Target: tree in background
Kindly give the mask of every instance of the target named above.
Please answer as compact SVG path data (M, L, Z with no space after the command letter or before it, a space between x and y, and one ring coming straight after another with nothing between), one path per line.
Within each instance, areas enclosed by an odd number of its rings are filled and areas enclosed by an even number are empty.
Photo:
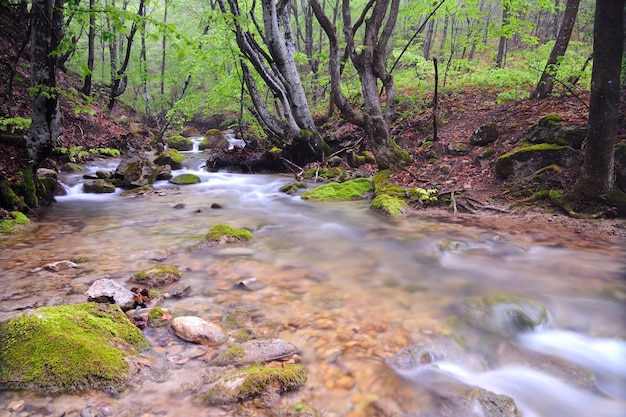
M269 134L286 140L288 144L286 150L293 161L300 164L321 160L323 156L322 140L314 123L307 99L294 58L295 44L290 21L290 1L262 0L263 29L254 19L254 10L250 11L250 22L254 25L268 52L257 42L253 32L243 30L244 20L236 0L227 0L233 19L237 44L245 61L241 62L243 77L260 123ZM248 64L249 62L280 104L280 112L272 112L260 93ZM219 0L222 11L227 11L223 0Z
M597 0L594 30L593 66L587 141L583 163L580 176L574 188L574 196L588 200L595 200L609 197L614 191L614 156L615 140L619 111L620 75L624 37L624 0Z
M341 72L342 64L339 57L339 46L336 26L327 18L318 0L310 1L317 19L328 36L330 47L329 71L331 79L331 99L340 111L344 119L364 129L377 164L381 168L395 168L405 163L408 156L394 141L390 133L390 122L394 111L396 93L393 76L386 70L387 45L393 32L398 14L400 0L372 0L367 3L356 23L352 23L350 0L343 0L341 8L347 53L359 76L363 98L363 109L359 111L346 99L341 90ZM365 22L362 45L356 45L355 35ZM384 98L386 106L383 112L383 102L378 90L378 80L382 83L385 94Z
M552 91L553 85L553 81L556 76L561 57L565 55L571 36L578 12L580 0L568 0L562 23L558 33L557 38L545 68L535 89L530 96L531 98L542 99L547 97Z
M30 67L31 71L32 121L28 132L25 137L28 153L33 162L37 165L51 153L61 132L61 114L58 101L58 90L56 86L57 49L63 37L63 0L34 0L32 4L31 51Z

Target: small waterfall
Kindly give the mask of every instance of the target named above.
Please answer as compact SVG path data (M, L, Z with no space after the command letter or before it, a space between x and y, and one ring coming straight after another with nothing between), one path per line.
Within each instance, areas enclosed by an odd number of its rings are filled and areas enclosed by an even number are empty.
M229 143L229 150L231 150L235 148L236 147L244 148L246 145L245 141L241 139L236 138L235 134L228 133L224 133Z
M197 136L195 137L188 137L190 138L188 139L192 141L192 150L189 152L194 153L199 153L201 152L199 148L201 141L202 143L203 137L204 136Z

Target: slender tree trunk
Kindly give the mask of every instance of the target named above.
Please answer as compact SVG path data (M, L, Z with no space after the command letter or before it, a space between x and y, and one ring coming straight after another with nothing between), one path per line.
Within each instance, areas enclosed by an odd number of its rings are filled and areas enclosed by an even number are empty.
M619 114L619 98L620 92L619 83L624 37L624 0L596 0L596 10L594 28L593 66L587 141L583 163L580 176L574 188L575 195L592 200L605 197L612 193L614 188L614 157L615 139Z
M57 48L63 37L62 25L63 9L63 0L33 0L32 5L31 58L31 85L33 89L32 102L32 122L29 130L25 138L29 155L33 162L37 165L50 155L61 132L61 114L58 101L58 92L56 86L56 57L52 52Z
M94 65L95 43L95 12L94 10L95 0L89 0L89 14L90 12L89 21L88 46L87 73L85 76L82 92L84 94L87 96L91 95L92 82L92 78Z
M423 47L423 56L425 60L429 60L430 58L430 54L433 36L434 31L435 21L434 19L431 19L428 25Z
M541 99L545 98L552 92L553 84L553 80L557 73L560 57L564 56L569 43L578 11L580 0L568 0L562 24L555 43L541 77L535 89L530 96L532 98Z
M165 77L166 55L166 49L167 39L165 31L162 37L162 54L161 58L160 79L160 94L164 96L164 81ZM167 23L168 12L168 8L169 0L164 0L164 12L163 23Z
M499 68L504 68L505 64L508 44L508 37L504 33L506 27L509 23L509 0L503 0L502 17L502 33L500 37L497 57L496 58L496 63Z
M146 23L145 21L140 25L142 26L141 35L140 66L141 90L142 97L144 101L145 105L145 119L149 124L151 120L151 115L150 100L148 88L148 66L146 52L146 39L145 35L146 31Z

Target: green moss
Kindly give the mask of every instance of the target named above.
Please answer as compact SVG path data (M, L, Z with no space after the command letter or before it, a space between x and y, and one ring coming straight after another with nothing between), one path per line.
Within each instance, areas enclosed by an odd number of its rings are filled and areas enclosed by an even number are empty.
M538 124L542 126L559 126L563 120L563 116L556 114L550 114L545 116L544 116L539 120Z
M248 400L258 396L269 390L284 392L296 389L303 385L307 379L307 375L303 366L299 364L294 364L279 368L268 368L261 365L252 365L241 370L238 370L227 375L219 382L214 385L203 397L204 401L210 404L222 404Z
M160 307L153 307L148 314L148 326L153 327L160 327L166 325L168 322L168 320L163 318L167 311Z
M171 148L180 151L190 151L193 147L193 143L191 140L180 135L175 135L167 138L166 141L167 145Z
M308 187L307 183L301 182L293 182L284 185L280 187L279 191L287 194L292 194L296 193L299 189L304 189Z
M240 346L232 346L217 356L209 363L214 366L225 366L237 364L239 360L245 357L246 353L245 349Z
M367 193L372 191L372 186L370 180L363 178L359 178L341 183L331 183L322 185L304 193L301 197L303 199L309 199L329 201L354 200L363 199Z
M0 207L4 207L10 210L16 210L21 211L26 207L24 203L14 191L12 186L10 182L6 180L0 180Z
M409 201L433 202L437 201L437 189L428 189L428 190L420 188L415 188L411 189L406 189L409 196Z
M0 233L5 234L14 234L19 232L25 228L20 226L28 225L31 223L30 219L24 214L18 211L10 212L15 217L12 219L4 219L0 220Z
M275 146L273 147L268 151L273 154L278 154L282 152L282 149L278 147Z
M132 278L135 282L147 285L156 286L165 285L169 283L179 281L181 277L180 271L176 266L158 264L140 271L134 274Z
M386 214L391 216L395 216L399 215L406 209L407 205L407 201L387 194L380 194L375 197L371 204L371 208L382 212Z
M178 185L183 185L196 184L201 182L201 179L197 176L193 174L188 173L184 173L184 174L177 175L177 176L171 179L170 178L170 183L172 183Z
M37 207L39 203L38 201L37 190L36 186L35 177L32 166L28 166L21 174L22 175L21 182L21 189L25 204L30 207Z
M182 163L184 161L185 157L185 156L175 149L169 149L159 154L165 157L171 158L173 160L178 163Z
M328 168L320 168L314 167L304 171L303 176L309 179L318 178L322 178L326 180L345 181L347 174L344 169L340 167Z
M220 240L233 241L248 240L252 238L251 232L245 229L239 229L231 226L227 224L219 223L211 227L211 229L206 233L205 238L206 240L215 241L222 241Z
M94 303L41 308L7 321L0 323L0 388L33 388L53 391L60 390L82 390L91 388L116 390L122 387L128 376L129 364L124 360L125 356L134 355L150 346L139 329L130 322L122 311L116 305L101 305Z
M239 328L243 326L247 323L250 318L250 314L244 310L235 310L226 315L223 319L223 327L228 330Z
M507 158L513 155L526 152L542 151L553 150L559 150L564 149L569 147L567 146L555 144L542 143L539 144L517 148L510 152L499 157L498 160Z

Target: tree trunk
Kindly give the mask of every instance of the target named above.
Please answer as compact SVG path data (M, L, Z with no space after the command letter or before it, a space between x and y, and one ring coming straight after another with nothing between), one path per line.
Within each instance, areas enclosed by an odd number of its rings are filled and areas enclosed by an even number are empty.
M579 8L580 0L568 0L563 20L557 38L539 82L530 96L531 98L542 99L546 98L552 91L553 85L553 80L557 73L560 57L564 56L568 46L574 26Z
M235 17L234 22L236 40L240 50L263 80L281 106L277 116L272 116L273 121L279 121L282 126L278 129L266 120L259 120L265 127L272 125L268 133L273 135L277 129L283 132L287 145L285 149L287 155L296 163L302 164L323 159L323 143L312 117L305 92L294 60L295 44L289 18L289 1L262 0L264 27L261 37L266 45L269 55L256 41L252 34L243 30L240 18L241 14L236 0L228 0L229 9ZM244 80L250 93L258 115L271 115L268 106L261 98L251 76L247 76L244 67ZM225 0L219 0L220 7L225 13Z
M435 20L431 19L428 25L423 47L423 56L425 60L429 60L434 30Z
M164 93L164 84L165 74L166 58L166 54L167 36L164 30L162 38L162 54L161 58L160 79L160 93L163 97ZM166 25L168 14L168 5L170 0L164 0L164 14L163 21Z
M593 66L587 141L583 163L580 176L574 188L574 195L591 200L599 199L607 196L613 192L614 184L614 154L615 140L619 110L619 80L624 38L624 0L597 0L594 28Z
M331 99L341 112L344 119L363 128L366 134L377 164L381 168L397 168L406 162L408 155L399 148L390 134L389 124L394 111L395 96L396 92L393 77L386 69L386 48L396 22L400 0L371 0L362 12L356 24L352 24L349 0L343 0L342 7L343 24L347 51L352 62L359 75L364 103L363 109L360 113L346 100L341 91L341 65L338 52L338 42L336 28L325 15L321 6L317 0L309 0L317 19L329 38L330 47L329 70L331 81ZM356 48L354 34L361 23L366 22L362 48ZM385 93L386 108L384 112L378 88L378 79L382 82ZM371 10L371 15L366 20L365 17Z
M502 22L501 29L502 33L500 37L498 49L498 53L496 59L496 63L499 68L504 68L505 64L508 43L508 39L504 32L506 27L509 23L509 4L506 0L503 2L502 15Z
M116 99L125 92L127 85L127 79L126 70L128 66L132 49L133 40L137 30L137 25L136 21L133 21L129 34L127 36L124 58L116 72L112 66L112 77L110 89L108 108L112 110L115 105ZM140 0L137 14L140 18L145 16L145 0Z
M92 82L92 78L94 65L95 43L95 12L94 10L95 0L89 0L89 10L90 14L89 19L88 47L87 72L85 76L84 83L82 90L82 93L87 96L91 95Z
M29 155L36 165L49 156L61 132L61 114L58 101L58 92L56 86L56 58L52 52L57 48L63 36L62 30L63 0L34 0L32 4L31 59L31 85L33 89L32 102L32 122L29 130L25 138Z

